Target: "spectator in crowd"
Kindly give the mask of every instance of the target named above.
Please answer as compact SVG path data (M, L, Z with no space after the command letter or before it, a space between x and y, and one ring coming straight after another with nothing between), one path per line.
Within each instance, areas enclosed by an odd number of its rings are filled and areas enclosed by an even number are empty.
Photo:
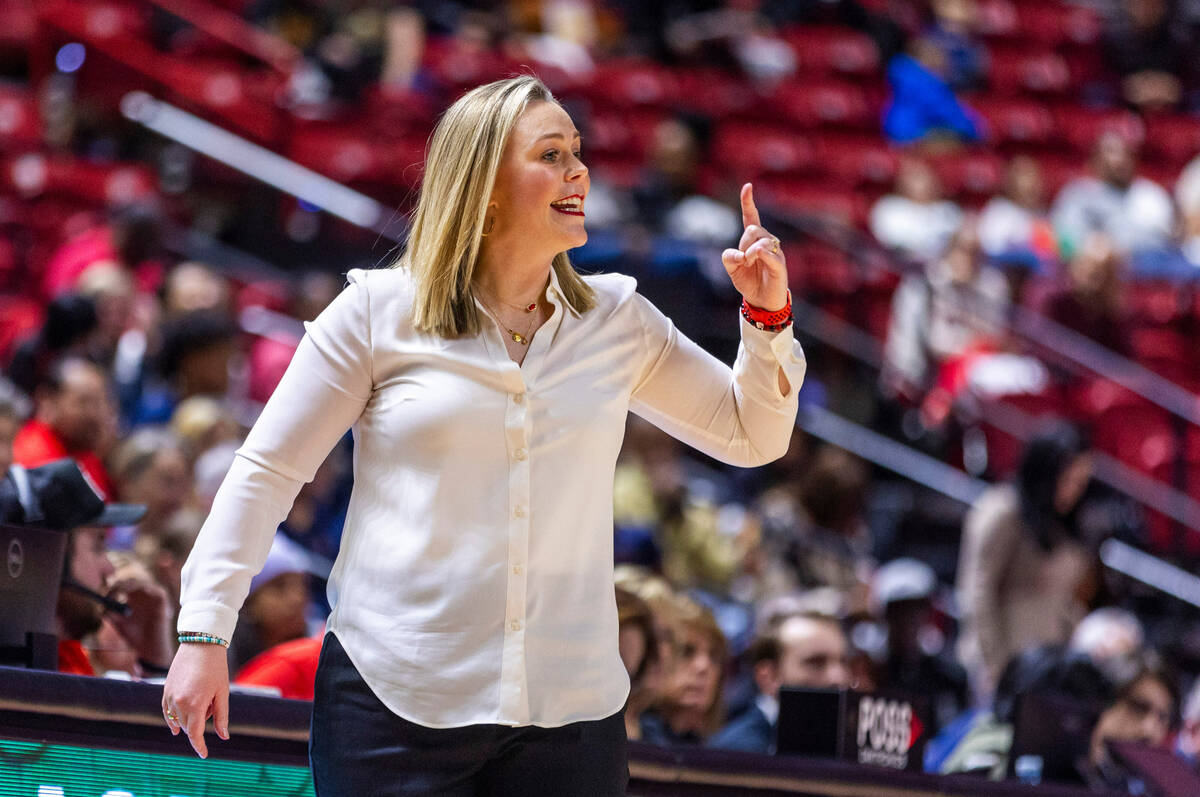
M1148 653L1141 656L1130 676L1114 678L1112 697L1107 702L1090 734L1087 757L1078 767L1083 782L1094 790L1114 790L1132 794L1145 794L1147 785L1123 767L1111 754L1109 744L1115 742L1135 743L1150 746L1163 746L1174 725L1179 702L1178 689L1173 675L1158 656Z
M933 17L933 23L925 33L925 37L942 52L942 58L946 65L946 80L955 91L967 91L978 88L987 80L988 56L986 49L976 38L975 31L978 10L975 0L932 0L930 7Z
M733 581L744 572L759 542L759 526L749 514L724 513L714 490L700 487L687 471L687 463L678 441L642 419L628 420L629 435L614 477L614 520L622 550L640 556L636 563L656 567L661 553L661 571L679 589L698 587L726 595Z
M1003 779L1007 775L1018 709L1026 699L1050 696L1059 701L1070 701L1085 713L1098 711L1111 698L1111 683L1104 671L1085 656L1067 654L1061 646L1040 645L1029 648L1011 659L1006 665L999 680L995 694L985 710L970 714L966 723L954 729L960 734L945 759L936 763L935 769L944 774L967 773L986 776L993 780ZM1062 738L1062 749L1056 758L1086 757L1089 738ZM1047 777L1079 779L1073 762L1065 768L1051 764L1052 771L1044 773Z
M246 600L239 614L239 620L228 650L230 671L236 673L253 658L276 645L308 635L308 613L311 597L309 579L313 566L308 552L281 533L276 533L262 570L252 579Z
M826 445L817 450L803 473L764 495L761 502L764 543L761 553L764 559L756 568L759 575L758 599L822 587L831 587L845 594L853 609L866 609L866 581L871 565L869 532L863 519L870 480L869 470L860 459L840 448Z
M904 278L893 296L891 317L884 352L884 364L881 374L885 392L919 401L934 383L942 366L949 361L981 348L995 347L1004 334L1009 304L1008 282L1002 273L984 264L974 220L969 218L961 226L943 255L919 272L911 273Z
M931 733L948 724L969 706L967 674L953 656L945 635L935 623L934 604L938 588L938 580L932 568L917 559L901 558L884 564L875 572L872 584L873 601L884 622L886 642L878 669L878 686L925 697L929 700L934 723Z
M1175 749L1177 755L1200 775L1200 676L1194 680L1191 688L1182 707L1181 726L1176 738Z
M1122 0L1118 14L1110 21L1104 37L1103 54L1107 68L1120 82L1120 97L1136 110L1153 111L1177 107L1183 101L1186 91L1194 86L1196 50L1191 32L1182 22L1174 0Z
M165 590L152 580L141 578L113 582L115 569L107 557L104 527L82 527L70 531L64 573L67 581L60 590L56 615L59 640L59 671L89 675L97 674L84 644L101 630L106 619L114 625L119 637L137 653L137 663L156 674L165 674L174 651L172 628L173 610ZM127 604L132 612L128 617L110 615L110 608L90 595L80 593L74 585L80 585L93 594L103 595Z
M324 631L323 627L318 635L301 637L280 643L263 651L248 661L233 679L233 683L245 686L264 687L278 691L279 696L286 699L313 700L316 671Z
M69 533L56 609L56 634L59 639L59 671L93 676L99 670L93 665L120 661L133 676L148 672L164 674L173 654L173 606L166 591L144 573L129 572L117 575L105 544L106 525L138 522L146 508L136 505L106 505L104 497L75 461L63 459L25 470L27 490L19 489L11 468L0 483L0 521L15 524L28 524ZM88 651L95 648L95 659Z
M1093 556L1079 536L1077 511L1091 478L1090 443L1080 431L1066 424L1057 424L1036 435L1026 448L1013 483L992 486L974 503L965 521L958 570L957 595L962 616L958 655L968 671L975 695L986 700L992 695L1005 664L1024 649L1041 644L1064 644L1085 613L1086 587L1092 582Z
M1048 216L1041 170L1036 160L1028 156L1016 156L1007 166L1004 193L989 200L980 213L979 234L983 251L995 262L1024 268L1037 272L1045 272L1057 262L1058 250L1053 228Z
M1068 651L1085 655L1100 666L1119 667L1121 662L1135 661L1142 651L1145 643L1145 633L1141 623L1132 612L1115 607L1107 606L1093 610L1075 627L1068 644Z
M710 610L681 595L672 601L669 615L664 619L671 629L672 653L663 675L662 692L658 702L641 716L641 736L645 741L663 745L704 743L722 724L724 709L722 682L727 647L725 638Z
M72 355L93 359L96 352L92 344L98 330L98 317L94 302L88 298L74 293L58 296L47 305L43 325L38 332L18 345L6 372L15 385L28 394L33 394L40 382L45 379L51 365L63 356Z
M163 313L168 318L206 310L229 315L232 311L229 280L218 273L209 265L194 261L179 263L167 273L163 287Z
M146 516L138 526L115 530L110 539L111 548L126 549L133 547L135 538L156 538L165 535L174 516L188 505L193 493L192 475L180 441L166 428L145 427L135 431L118 444L109 460L118 496L124 501L142 504L147 507Z
M763 753L774 752L776 730L778 723L780 689L784 687L826 689L851 687L851 676L847 641L837 617L814 613L804 613L786 618L775 628L757 639L748 652L757 694L752 705L713 736L708 743L712 747Z
M1089 234L1096 232L1107 233L1121 254L1160 249L1168 245L1174 230L1174 211L1170 195L1154 181L1137 175L1137 160L1133 145L1120 134L1111 130L1101 134L1096 143L1091 163L1093 175L1076 178L1063 187L1054 204L1052 217L1064 254L1069 257L1082 247Z
M106 373L93 363L78 356L65 356L51 365L44 381L37 388L34 395L35 411L33 417L24 424L15 437L13 447L14 461L28 468L66 457L74 458L106 497L115 495L115 490L103 461L116 432L116 418Z
M649 605L634 593L619 586L615 589L620 628L618 641L621 658L630 677L631 689L625 710L625 721L628 738L636 740L641 738L640 715L658 699L661 679L660 647L653 614Z
M1174 194L1180 217L1182 231L1182 254L1188 264L1193 268L1200 268L1200 155L1196 155L1187 165L1181 173L1175 185Z
M158 355L158 381L147 381L130 424L167 423L179 402L192 396L205 395L220 399L226 397L230 387L230 372L233 359L237 351L236 342L237 329L224 314L214 311L201 310L182 314L165 323L162 332L162 348Z
M114 211L109 221L86 230L67 242L52 256L45 269L42 286L43 295L48 299L74 290L79 276L91 266L99 262L114 262L133 272L139 291L148 293L157 290L162 278L163 222L161 214L156 208L146 205L127 205Z
M935 172L925 161L915 158L904 158L897 173L894 192L878 200L872 209L870 217L870 231L880 243L902 255L923 262L932 261L943 253L957 230L961 228L964 214L955 203L944 198L941 185Z
M950 82L950 65L944 48L928 36L912 40L907 51L892 58L886 70L890 96L883 115L883 128L888 139L897 144L922 144L938 147L981 140L984 133L983 123L975 111L960 100Z
M30 412L30 401L9 381L0 375L0 474L7 474L9 466L13 464L13 445L16 435Z
M1123 310L1121 273L1122 261L1110 238L1102 233L1093 233L1087 237L1071 258L1068 267L1069 284L1049 299L1045 309L1046 315L1056 322L1120 354L1130 355L1130 332L1128 320Z

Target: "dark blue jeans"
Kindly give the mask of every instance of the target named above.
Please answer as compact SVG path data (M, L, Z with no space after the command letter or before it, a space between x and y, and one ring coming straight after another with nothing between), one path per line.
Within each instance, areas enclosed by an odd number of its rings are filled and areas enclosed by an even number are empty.
M384 705L363 680L333 633L325 635L317 669L309 745L310 760L317 797L390 797L402 795L425 795L431 797L490 797L544 795L559 797L616 797L624 794L628 780L627 741L622 712L601 720L580 722L554 728L477 725L443 729L427 727L402 719Z

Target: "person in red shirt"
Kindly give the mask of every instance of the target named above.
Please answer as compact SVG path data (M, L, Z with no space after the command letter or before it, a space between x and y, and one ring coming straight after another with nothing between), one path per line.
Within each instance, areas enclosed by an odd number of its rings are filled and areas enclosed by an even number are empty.
M116 212L110 222L93 227L80 233L63 244L52 256L46 267L41 287L43 298L48 300L75 289L78 278L91 266L100 262L114 262L132 271L138 291L148 293L157 290L162 281L164 267L158 259L162 254L162 216L153 208L140 205L131 205Z
M317 636L296 639L276 645L253 658L239 671L234 680L235 684L276 687L284 699L313 700L316 669L324 635L323 631Z
M78 356L67 356L52 365L45 380L35 391L35 414L18 432L13 442L13 461L26 467L34 467L67 457L74 459L108 499L114 495L113 485L100 457L115 428L116 414L105 371L89 361Z

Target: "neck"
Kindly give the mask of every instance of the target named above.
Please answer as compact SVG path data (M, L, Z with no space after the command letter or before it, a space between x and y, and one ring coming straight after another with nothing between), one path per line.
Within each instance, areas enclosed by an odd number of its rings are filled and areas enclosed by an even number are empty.
M514 305L522 305L534 301L540 301L542 293L548 283L553 257L546 258L543 252L540 256L530 253L528 245L521 246L518 242L503 239L493 242L487 240L481 250L472 281L482 290L486 298Z

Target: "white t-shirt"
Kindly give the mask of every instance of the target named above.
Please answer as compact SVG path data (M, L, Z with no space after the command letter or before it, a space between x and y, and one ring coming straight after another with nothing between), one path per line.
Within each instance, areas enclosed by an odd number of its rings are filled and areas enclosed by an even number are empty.
M335 605L327 623L379 700L401 717L432 728L484 723L552 726L609 716L622 708L630 686L619 655L613 576L613 475L629 409L711 456L741 466L761 465L784 454L793 429L806 362L790 328L772 335L741 321L742 344L733 371L694 344L635 290L635 280L618 274L585 277L597 294L597 307L579 316L564 302L553 272L547 294L554 308L519 367L507 354L500 330L486 314L481 335L452 340L416 332L411 323L413 284L406 270L350 270L349 285L307 329L293 360L242 446L216 497L183 572L179 628L230 637L252 576L263 566L274 534L299 491L347 428L353 428L355 481L341 545L329 582ZM791 385L786 397L778 389L780 368Z

